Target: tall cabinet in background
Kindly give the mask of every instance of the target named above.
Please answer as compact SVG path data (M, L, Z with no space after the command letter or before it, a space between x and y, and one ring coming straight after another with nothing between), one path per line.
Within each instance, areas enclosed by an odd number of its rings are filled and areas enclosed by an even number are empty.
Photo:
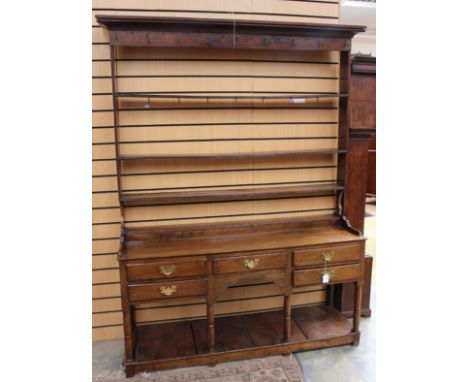
M369 134L367 184L366 192L367 196L376 196L376 57L364 55L356 55L352 57L351 74L351 85L350 100L351 104L350 125L350 129L365 129Z
M352 180L344 195L344 212L352 226L364 232L365 206L366 196L376 196L376 57L359 54L351 56L351 67L349 97L350 158L348 164L348 177ZM336 286L334 293L334 301L337 308L344 314L351 315L354 308L354 284L347 283ZM364 316L370 316L370 293L372 266L372 256L365 255L365 280L363 286L361 313Z

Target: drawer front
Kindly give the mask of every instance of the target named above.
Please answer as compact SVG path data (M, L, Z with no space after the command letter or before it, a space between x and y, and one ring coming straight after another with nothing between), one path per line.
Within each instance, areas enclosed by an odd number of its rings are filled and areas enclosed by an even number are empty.
M294 251L294 266L298 267L307 266L323 266L326 261L328 264L332 264L355 261L359 261L363 253L362 247L361 243L353 243L353 244L334 246L328 246L310 249Z
M355 280L360 277L360 264L355 265L339 266L331 267L327 267L327 271L330 277L327 284L338 283L342 282ZM315 269L310 269L298 270L294 271L293 276L293 282L294 286L315 285L322 284L322 277L324 273L324 268L319 268Z
M128 290L129 300L133 302L157 299L164 299L182 297L196 296L205 295L207 291L207 281L205 280L172 281L158 283L131 285L128 286Z
M283 252L281 253L259 254L247 255L243 256L221 257L215 258L213 266L214 273L230 273L245 272L274 269L286 268L288 263L288 252Z
M206 275L206 260L190 261L179 261L177 260L173 261L167 260L167 262L159 262L137 263L127 265L127 277L128 281L141 281L148 280L169 279L181 277L185 277L202 276Z

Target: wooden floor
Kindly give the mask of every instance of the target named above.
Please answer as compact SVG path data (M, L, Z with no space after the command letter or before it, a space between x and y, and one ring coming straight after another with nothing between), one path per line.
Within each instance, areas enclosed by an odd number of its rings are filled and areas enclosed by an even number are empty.
M139 343L136 350L136 362L170 359L204 354L208 354L207 331L207 324L206 320L189 321L139 326L138 331ZM216 352L222 352L254 348L283 343L283 311L278 311L216 318ZM350 334L352 329L349 321L331 307L321 306L301 307L292 310L291 343L309 340L323 340L334 337Z

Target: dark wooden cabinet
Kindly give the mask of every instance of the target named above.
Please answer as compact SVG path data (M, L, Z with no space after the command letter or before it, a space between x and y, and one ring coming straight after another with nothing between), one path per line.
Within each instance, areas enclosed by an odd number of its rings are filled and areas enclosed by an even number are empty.
M350 129L363 129L369 132L368 158L367 175L367 184L366 193L370 196L376 196L376 58L364 55L354 55L351 59L351 77L350 100L350 107L351 111L350 124Z
M364 227L366 195L376 196L376 96L376 58L363 55L356 55L351 57L351 74L349 98L350 116L350 153L348 174L353 180L354 192L345 192L345 215L349 218L352 225L362 231ZM351 315L354 307L353 295L355 287L351 284L343 284L335 288L334 295L335 306L344 314ZM371 316L370 301L371 277L372 273L372 257L366 255L365 268L365 280L361 311L363 316Z
M351 74L349 100L350 98L350 128L355 129L376 129L376 58L365 55L353 55L351 58Z
M354 178L350 159L354 154L350 146L348 101L351 39L356 33L364 31L365 27L333 24L296 24L236 21L234 29L232 20L204 20L164 18L108 16L96 16L97 21L109 29L111 46L113 111L120 208L122 218L121 245L118 258L119 264L125 343L125 364L127 376L146 370L155 370L271 355L348 344L358 344L360 311L364 278L364 242L361 226L355 225L355 216L347 217L345 211L352 213L354 200L359 199L361 177ZM202 102L236 102L241 99L296 106L311 100L316 104L337 110L337 147L300 150L261 151L230 153L185 153L130 155L121 152L119 102L123 99ZM339 51L339 77L332 78L339 86L336 92L280 94L276 92L246 95L192 94L164 94L156 92L119 92L117 49L124 47L196 49L232 49L282 51ZM337 180L304 186L237 188L207 191L131 192L122 188L122 176L128 163L145 162L150 165L156 161L214 161L265 158L309 158L328 157L336 161ZM214 223L135 227L126 219L127 207L148 208L152 206L280 199L313 196L331 196L333 212L313 216ZM284 309L215 317L215 306L221 295L232 286L260 282L273 283L281 293ZM134 312L136 306L157 301L175 301L193 297L202 298L206 307L206 319L187 317L182 321L136 324ZM325 305L292 306L293 289L308 286L324 286L330 289L345 282L354 284L354 306L352 324L331 304Z
M375 197L376 195L376 137L376 133L373 133L370 138L369 144L368 157L368 164L367 179L368 177L367 186L367 191L366 189L367 196Z

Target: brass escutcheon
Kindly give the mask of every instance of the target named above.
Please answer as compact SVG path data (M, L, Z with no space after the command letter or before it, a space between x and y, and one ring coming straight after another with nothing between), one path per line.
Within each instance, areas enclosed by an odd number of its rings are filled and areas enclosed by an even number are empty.
M335 255L336 254L332 251L328 251L330 252L322 252L321 256L324 261L328 262L332 260L332 259Z
M160 289L161 294L165 295L166 296L171 296L175 291L176 293L176 286L172 285L174 286L162 286Z
M160 266L160 273L164 275L165 276L169 276L176 270L176 266L174 265L162 265L164 266Z
M260 263L260 259L248 259L244 260L244 266L248 268L248 269L252 269L256 268L256 266Z

